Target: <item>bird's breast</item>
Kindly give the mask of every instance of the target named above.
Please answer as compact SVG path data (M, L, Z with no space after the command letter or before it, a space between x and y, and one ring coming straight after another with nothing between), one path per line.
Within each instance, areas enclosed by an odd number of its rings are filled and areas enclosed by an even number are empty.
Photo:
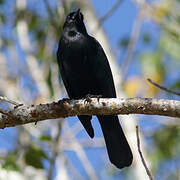
M78 80L88 78L89 80L90 76L89 78L90 72L90 67L88 67L88 63L86 61L86 56L85 56L82 58L78 57L80 56L74 55L76 56L72 56L68 58L69 59L63 62L63 67L66 72L69 75L73 78Z
M89 49L90 49L87 45L87 43L84 43L85 39L86 38L80 38L80 40L76 41L70 41L63 44L62 47L64 47L61 52L62 54L62 62L64 70L69 75L74 79L80 80L85 79L90 79L91 70L92 68L90 64L91 58L90 59Z

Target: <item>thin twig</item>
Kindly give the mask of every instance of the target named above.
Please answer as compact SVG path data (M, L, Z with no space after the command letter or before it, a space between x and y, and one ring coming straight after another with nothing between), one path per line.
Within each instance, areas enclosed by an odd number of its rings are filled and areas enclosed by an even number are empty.
M9 114L6 110L0 109L0 113L5 115L9 116Z
M4 101L14 105L17 106L20 104L16 102L11 100L6 97L0 96L0 101Z
M102 23L113 14L120 5L122 2L122 0L118 0L112 7L109 11L107 11L105 15L104 15L99 19L100 23Z
M145 167L146 172L149 177L150 180L154 180L153 179L152 175L146 164L145 160L141 151L140 145L139 130L138 126L136 126L136 131L137 141L138 151L140 155L141 159L142 162L144 167Z
M97 28L98 30L99 28L103 22L109 18L116 10L121 4L122 2L122 0L119 0L112 6L113 7L109 10L100 18L99 19L97 27L95 28L97 32Z
M150 79L148 78L147 80L152 84L161 89L167 92L178 95L179 96L180 96L180 92L168 89L169 88L163 87L163 86L156 83Z

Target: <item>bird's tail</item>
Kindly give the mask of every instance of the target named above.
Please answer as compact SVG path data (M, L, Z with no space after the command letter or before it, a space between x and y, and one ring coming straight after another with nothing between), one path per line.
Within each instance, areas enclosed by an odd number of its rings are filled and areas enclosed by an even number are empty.
M85 115L82 115L78 116L79 119L86 130L86 131L91 138L95 137L94 136L94 132L91 122L92 116Z
M130 148L120 124L117 116L98 116L99 121L103 132L106 144L109 157L110 160L112 164L114 164L117 168L121 168L126 167L131 165L133 158L133 156Z

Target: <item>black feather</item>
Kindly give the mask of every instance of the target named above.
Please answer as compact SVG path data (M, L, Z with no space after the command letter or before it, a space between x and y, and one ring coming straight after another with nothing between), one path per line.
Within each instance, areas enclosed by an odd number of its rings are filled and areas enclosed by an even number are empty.
M83 17L82 13L78 10L69 14L68 15L64 24L63 29L62 35L60 40L57 54L57 58L59 66L61 76L63 80L65 87L70 98L77 99L84 98L88 94L97 95L101 95L105 98L115 98L116 94L111 70L109 64L108 60L101 45L92 37L88 35L85 26L83 22ZM99 121L103 132L110 160L116 167L121 168L131 165L133 157L132 153L122 129L117 116L98 116ZM93 128L91 124L91 120L92 116L78 116L82 124L91 138L94 137L94 132Z

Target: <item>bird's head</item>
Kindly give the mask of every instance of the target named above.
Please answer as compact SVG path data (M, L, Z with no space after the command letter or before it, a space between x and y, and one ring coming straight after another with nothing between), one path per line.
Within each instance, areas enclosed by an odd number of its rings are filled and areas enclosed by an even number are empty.
M72 12L67 15L66 20L64 24L63 29L64 29L68 30L67 29L71 31L74 30L72 31L77 31L81 33L87 33L83 20L84 18L83 19L83 15L80 11L80 9L79 9L76 11Z

